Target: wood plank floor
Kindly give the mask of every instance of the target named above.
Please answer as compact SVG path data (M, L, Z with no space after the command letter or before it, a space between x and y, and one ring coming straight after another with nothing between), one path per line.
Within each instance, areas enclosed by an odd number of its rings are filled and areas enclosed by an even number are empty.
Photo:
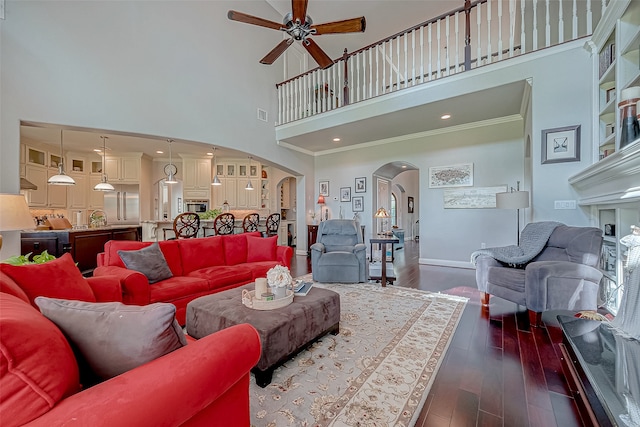
M530 327L526 311L515 304L492 296L488 310L480 305L480 294L475 285L475 270L418 265L418 243L405 241L404 248L395 252L396 285L437 292L466 296L469 300L447 353L433 384L415 427L447 426L564 427L583 426L579 413L566 383L562 370L558 346L561 336L556 329L536 328ZM294 255L291 270L294 277L311 272L309 258Z

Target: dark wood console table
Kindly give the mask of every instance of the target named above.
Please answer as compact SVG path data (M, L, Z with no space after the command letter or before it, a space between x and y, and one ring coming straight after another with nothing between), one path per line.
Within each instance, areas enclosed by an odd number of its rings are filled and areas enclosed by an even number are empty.
M560 346L563 357L563 367L570 388L573 393L585 425L604 426L617 426L638 425L637 412L640 407L640 341L623 337L606 322L578 318L567 316L558 316L558 320L563 332L563 342Z
M399 239L395 237L379 237L370 239L371 249L374 244L379 244L382 251L382 256L379 276L378 273L378 268L374 265L370 265L370 279L375 280L380 280L383 287L385 287L388 279L392 284L395 279L395 274L392 263L388 263L386 259L386 245L391 244L393 249L393 244L398 243ZM386 273L389 267L391 270L391 274ZM372 252L370 257L373 257Z
M307 240L308 244L307 251L307 257L311 257L311 246L315 243L317 239L318 225L312 224L314 225L311 224L307 225L308 231L308 235Z

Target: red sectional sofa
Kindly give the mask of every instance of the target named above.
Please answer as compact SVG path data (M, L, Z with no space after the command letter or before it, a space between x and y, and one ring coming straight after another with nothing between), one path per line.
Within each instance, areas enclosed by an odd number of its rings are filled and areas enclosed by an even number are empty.
M150 284L145 274L127 269L118 254L119 250L136 250L149 246L153 242L113 241L106 242L104 253L98 254L97 267L94 271L94 277L109 275L118 277L122 287L124 304L145 305L157 302L169 302L177 306L176 318L181 325L185 325L186 305L195 298L243 285L251 282L258 277L265 277L268 270L276 265L290 266L293 250L287 246L277 246L277 236L267 238L263 238L259 232L247 233L199 238L160 241L159 246L174 277Z
M235 326L213 334L84 390L80 383L79 365L67 340L59 328L33 306L35 296L99 302L119 301L122 296L119 279L110 277L82 279L70 256L51 262L54 268L45 276L41 270L29 281L28 274L33 266L23 266L13 280L0 263L0 424L4 427L22 426L45 427L68 425L100 427L125 426L250 426L249 393L250 370L260 358L260 340L254 328L246 324ZM70 277L61 277L74 268L76 288L70 289Z

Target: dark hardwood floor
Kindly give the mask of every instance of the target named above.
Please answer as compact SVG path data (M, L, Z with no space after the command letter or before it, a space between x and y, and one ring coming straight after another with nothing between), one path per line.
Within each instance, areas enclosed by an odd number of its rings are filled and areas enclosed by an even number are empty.
M492 296L488 310L480 305L480 293L475 286L475 270L418 265L418 243L405 241L404 249L396 251L394 264L397 276L396 285L469 297L469 301L415 427L448 426L563 427L584 426L563 374L558 346L561 336L557 328L540 328L530 327L526 311L515 304ZM309 258L295 255L290 269L295 278L311 271Z

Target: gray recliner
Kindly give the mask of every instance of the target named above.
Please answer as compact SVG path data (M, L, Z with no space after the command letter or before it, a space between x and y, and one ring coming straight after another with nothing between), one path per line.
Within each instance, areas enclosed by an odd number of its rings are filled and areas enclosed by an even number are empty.
M552 232L544 248L529 262L524 265L514 267L486 255L479 256L476 261L476 280L479 290L483 292L482 299L483 305L488 305L490 295L497 296L526 307L529 313L530 322L534 325L540 325L542 312L555 309L574 310L596 310L599 283L603 275L598 267L603 241L602 232L599 228L558 225Z
M355 283L368 281L368 265L366 253L366 245L362 243L361 228L355 220L342 220L336 219L321 222L318 228L316 243L311 246L311 256L312 276L315 281L327 283Z

